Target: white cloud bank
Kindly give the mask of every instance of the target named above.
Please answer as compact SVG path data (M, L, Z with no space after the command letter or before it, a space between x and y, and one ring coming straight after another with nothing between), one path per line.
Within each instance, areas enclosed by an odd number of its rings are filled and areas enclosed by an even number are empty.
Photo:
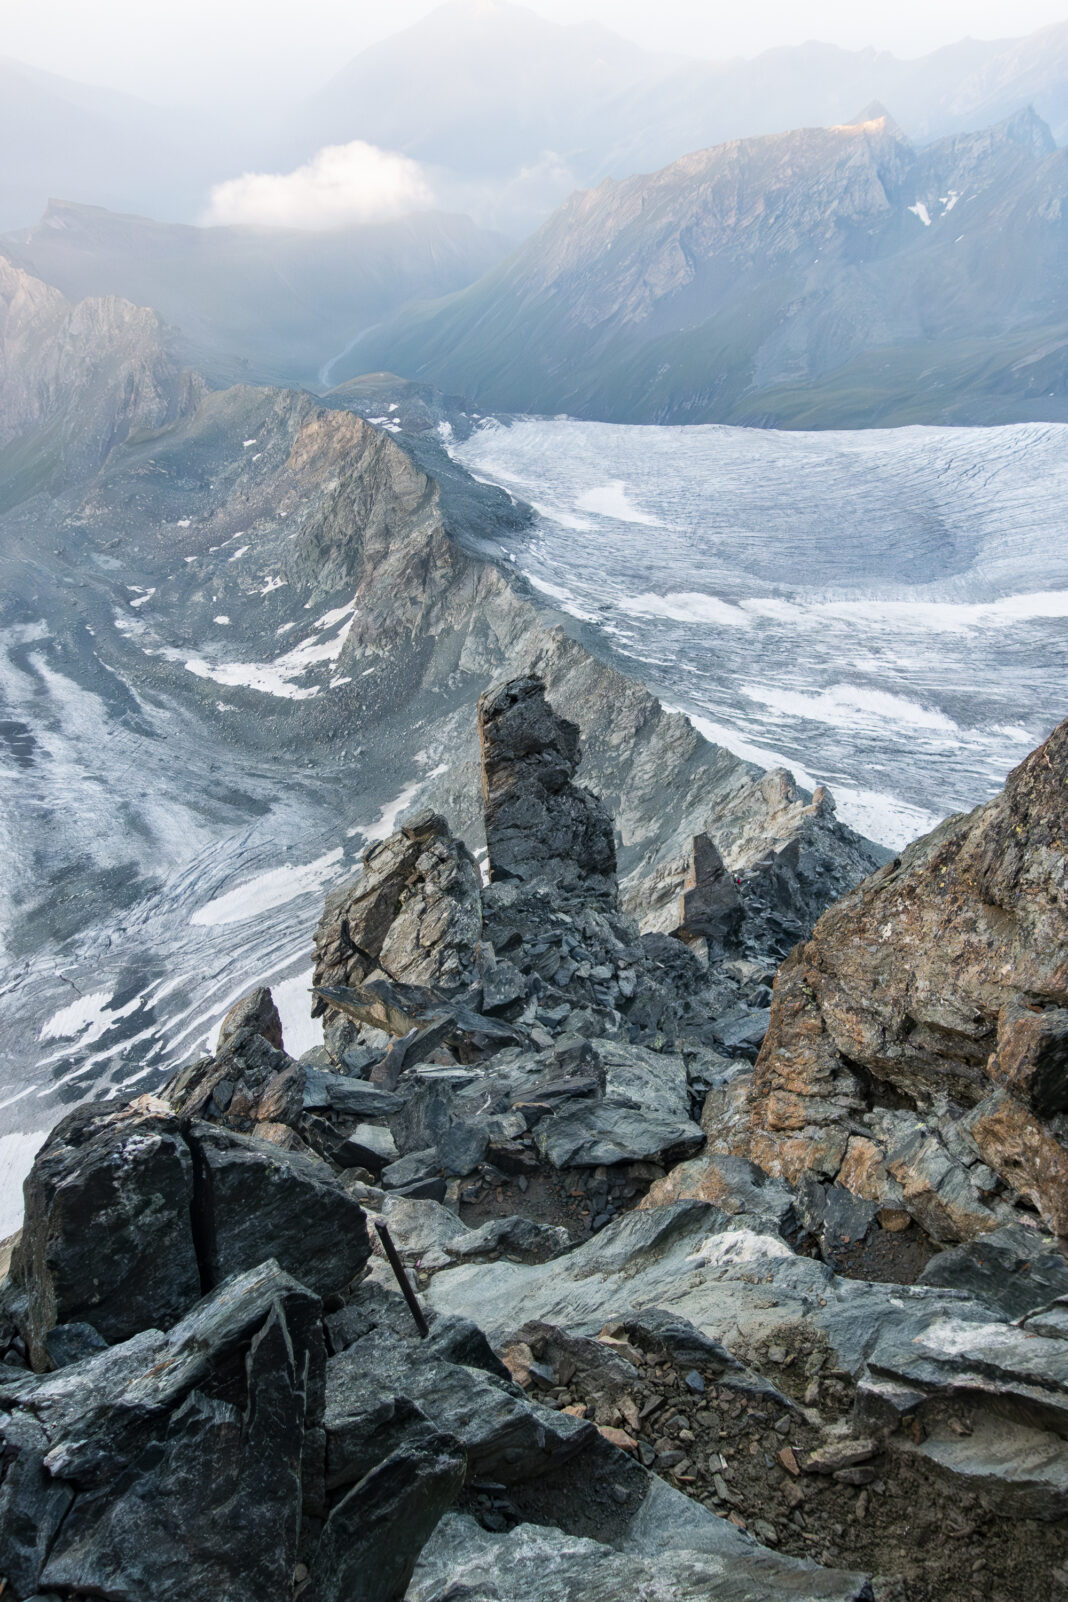
M409 158L357 140L345 145L324 147L305 164L288 173L247 173L214 186L202 222L211 225L251 225L313 229L327 229L382 220L435 205L435 196L421 166Z

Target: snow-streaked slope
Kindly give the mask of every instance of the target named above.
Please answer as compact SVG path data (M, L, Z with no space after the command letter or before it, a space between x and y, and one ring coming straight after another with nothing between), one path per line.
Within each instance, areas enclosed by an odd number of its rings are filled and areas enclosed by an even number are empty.
M859 432L786 433L718 427L664 428L526 418L485 424L451 451L469 470L534 504L539 516L532 535L513 539L506 552L541 593L609 636L654 688L690 713L706 735L757 761L784 761L804 784L829 783L847 822L886 844L898 847L949 812L972 807L995 793L1007 773L1068 710L1068 426L1037 424L988 429L915 428Z

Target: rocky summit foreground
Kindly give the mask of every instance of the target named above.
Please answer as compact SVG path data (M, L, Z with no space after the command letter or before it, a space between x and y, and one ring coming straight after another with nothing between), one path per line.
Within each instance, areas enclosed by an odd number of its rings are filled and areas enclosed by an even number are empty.
M1030 1602L1068 1588L1068 1268L1064 1258L1068 964L1065 862L1068 724L1062 725L985 809L948 822L829 910L777 976L713 839L697 834L678 906L645 935L620 905L612 817L577 781L579 736L531 674L492 688L478 704L487 867L430 811L366 851L359 877L329 895L317 936L312 1001L324 1043L294 1061L269 990L252 991L225 1018L214 1054L186 1064L156 1096L81 1106L56 1127L34 1164L0 1302L0 1574L16 1602L69 1599L354 1602L602 1602L717 1598L732 1602ZM413 1313L386 1254L393 1244L420 1296Z

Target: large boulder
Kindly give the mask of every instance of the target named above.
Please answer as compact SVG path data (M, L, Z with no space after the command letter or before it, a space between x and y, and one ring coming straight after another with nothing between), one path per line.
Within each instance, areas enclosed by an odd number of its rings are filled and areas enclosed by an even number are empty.
M371 1252L362 1206L319 1159L202 1121L187 1122L156 1098L143 1097L128 1106L91 1105L78 1109L57 1127L37 1157L25 1184L26 1219L12 1262L11 1311L35 1369L45 1370L101 1343L121 1343L144 1329L170 1329L208 1287L273 1258L318 1295L340 1291L361 1272Z
M44 1337L56 1324L89 1324L109 1343L122 1341L144 1328L169 1328L201 1294L201 1279L190 1220L194 1185L193 1162L176 1117L165 1104L146 1096L127 1106L111 1103L78 1108L58 1124L38 1154L25 1184L25 1222L10 1270L21 1301L19 1320L35 1369L51 1367Z
M319 1295L340 1291L362 1270L371 1253L363 1209L321 1160L206 1124L194 1124L189 1136L197 1167L196 1218L201 1230L204 1276L212 1286L271 1257Z
M556 714L546 700L544 683L536 677L514 679L484 694L479 701L478 722L481 745L485 827L491 880L514 879L529 883L545 883L581 891L587 900L616 901L616 858L612 817L595 795L573 782L580 758L578 726Z
M796 949L777 978L770 1024L746 1100L704 1124L712 1142L794 1182L812 1168L872 1199L904 1206L940 1240L966 1239L1006 1221L994 1194L1023 1197L1056 1233L1068 1235L1068 1152L1063 1115L1068 1109L1068 1051L1064 1006L1068 997L1068 883L1064 871L1068 832L1068 725L1066 721L1010 777L999 796L967 816L952 817L825 912L808 943ZM912 1104L924 1125L903 1141L892 1110Z

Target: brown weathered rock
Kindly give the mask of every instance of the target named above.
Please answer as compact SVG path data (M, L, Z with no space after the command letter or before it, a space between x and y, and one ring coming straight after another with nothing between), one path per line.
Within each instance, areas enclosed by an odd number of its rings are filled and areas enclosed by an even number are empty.
M965 1239L1000 1222L1005 1208L990 1199L997 1180L1028 1197L1053 1229L1068 1231L1068 1147L1049 1117L1068 1107L1068 882L1068 721L1011 774L1001 795L969 815L951 818L824 913L808 943L795 949L778 975L769 1029L747 1093L734 1086L704 1121L712 1145L746 1156L791 1181L816 1168L871 1200L903 1206L940 1240ZM923 1110L906 1134L883 1127L897 1115L880 1111L878 1104ZM871 1140L859 1135L858 1122L870 1124Z
M464 843L451 837L446 821L430 811L419 815L386 840L364 852L362 874L330 895L315 937L314 987L356 987L377 972L410 985L456 988L471 981L476 971L476 952L481 933L480 871ZM332 1010L324 997L314 997L312 1016L329 1016Z
M479 701L478 720L482 757L482 783L490 878L548 883L582 891L584 899L604 899L614 904L617 895L614 832L611 816L596 796L572 782L580 760L578 726L557 715L546 700L544 681L534 677L514 679L484 694Z
M997 1047L987 1066L991 1078L1002 1083L1038 1115L1052 1115L1068 1110L1068 1008L1045 1008L1015 999L1001 1009L998 1018Z
M1068 1237L1068 1148L1043 1121L1003 1089L983 1100L962 1122L985 1162L1032 1202L1054 1233Z
M220 1026L217 1041L217 1050L221 1051L229 1041L243 1029L250 1029L256 1034L260 1035L279 1051L284 1049L281 1019L269 988L261 986L253 990L239 1000L227 1013Z

